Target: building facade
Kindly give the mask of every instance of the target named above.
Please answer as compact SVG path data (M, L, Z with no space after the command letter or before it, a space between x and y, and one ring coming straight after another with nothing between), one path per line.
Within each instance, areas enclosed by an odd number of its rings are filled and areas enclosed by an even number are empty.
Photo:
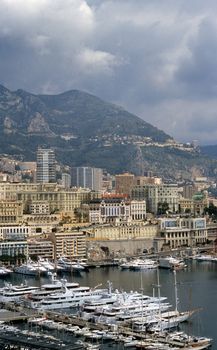
M97 224L109 223L118 224L129 223L132 221L144 221L146 217L146 201L135 201L137 200L131 201L127 200L122 197L106 197L108 198L97 199L90 201L89 206L89 222Z
M49 237L50 237L50 239L54 244L54 253L55 259L59 257L64 256L68 258L69 259L76 259L84 257L86 257L86 234L83 232L71 231L73 232L61 232L51 233Z
M68 189L71 187L71 175L67 173L63 173L62 176L61 183L63 187L63 188Z
M131 195L132 199L139 200L145 200L147 207L147 211L156 214L164 214L160 212L160 207L165 204L168 212L172 212L173 213L178 212L179 208L179 201L178 186L175 184L168 184L154 185L148 184L143 186L134 186L132 190Z
M102 199L97 199L90 201L89 206L89 219L90 223L97 223L101 224L110 222L116 220L114 219L118 219L120 223L125 223L129 221L130 219L130 203L122 198L106 198Z
M21 225L23 226L4 226L0 227L0 240L24 240L29 236L32 234L32 230L29 226L25 226Z
M28 256L31 258L42 258L52 260L54 260L54 243L48 240L42 240L30 239L32 240L28 240Z
M22 222L23 210L23 205L22 201L12 200L3 200L1 201L0 202L0 225L11 224L17 224L20 222Z
M120 174L115 176L115 189L117 194L125 194L129 196L130 196L132 188L133 188L134 184L135 177L133 174L127 173L123 173L125 174Z
M100 191L102 190L103 178L103 172L101 168L87 167L73 167L71 171L71 176L72 186L84 188L88 188L94 191Z
M121 225L117 226L109 225L97 225L93 227L88 228L86 231L88 240L118 240L141 239L153 239L157 237L158 231L158 225L133 224L129 225Z
M56 180L55 161L55 154L53 150L51 149L47 149L39 148L37 151L37 169L36 178L38 183L46 183L55 182Z
M4 262L4 258L7 258L6 262L7 261L13 263L24 261L28 255L28 248L27 241L26 240L22 241L6 241L0 242L0 260Z
M206 243L207 239L207 235L206 218L188 218L167 218L159 219L159 228L161 236L165 239L165 244L169 246L171 249L180 247L185 246L192 247L201 244Z

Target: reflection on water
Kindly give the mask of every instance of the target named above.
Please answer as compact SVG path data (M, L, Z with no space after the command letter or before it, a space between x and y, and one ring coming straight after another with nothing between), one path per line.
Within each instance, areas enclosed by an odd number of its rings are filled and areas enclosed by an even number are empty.
M183 326L186 332L197 335L201 335L213 338L214 342L212 349L217 349L217 270L217 263L192 261L188 263L187 270L177 272L177 277L179 304L179 309L182 310L198 308L202 309L199 313L195 314L191 321ZM84 272L80 275L65 275L69 280L78 282L82 285L88 285L93 287L101 283L104 288L108 280L112 282L114 288L122 289L128 291L135 290L140 291L142 285L144 294L152 295L153 291L153 287L157 284L156 270L141 271L143 272L135 271L122 270L117 267L107 267L103 268L91 268L88 272ZM172 271L160 269L161 296L167 296L170 303L174 304L174 276ZM44 277L37 279L33 277L23 277L17 274L13 274L7 280L15 284L27 281L30 285L40 285L48 282L48 278ZM4 281L0 280L0 285L3 285Z

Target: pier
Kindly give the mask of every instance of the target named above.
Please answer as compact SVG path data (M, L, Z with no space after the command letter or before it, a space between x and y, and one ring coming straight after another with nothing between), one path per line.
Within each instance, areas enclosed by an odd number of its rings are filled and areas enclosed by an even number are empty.
M88 327L90 331L95 330L106 331L114 331L117 333L116 342L121 341L122 336L127 337L131 337L141 342L141 346L142 348L142 343L151 345L150 343L159 341L164 344L178 348L184 348L183 342L177 342L173 340L148 332L136 331L130 327L128 321L123 321L117 325L116 329L113 329L112 325L108 325L89 321L83 319L77 315L70 315L52 311L38 311L26 308L23 308L20 316L20 312L3 310L0 314L5 315L5 322L14 321L25 321L32 318L45 316L47 320L50 320L63 323L67 325L76 326L80 328ZM43 349L59 350L62 345L60 340L50 340L33 334L32 336L30 331L26 336L21 333L11 333L3 330L0 334L0 349L18 350ZM77 350L84 348L80 345L74 345L65 343L64 348L66 350ZM11 306L11 304L5 304L4 307ZM1 320L3 320L2 316Z
M63 344L48 340L46 341L43 339L38 338L36 339L24 336L25 335L21 336L20 334L16 335L14 335L10 333L0 333L0 349L3 350L24 350L39 349L43 349L58 350L63 346L61 345ZM64 350L79 350L84 348L80 345L64 345Z

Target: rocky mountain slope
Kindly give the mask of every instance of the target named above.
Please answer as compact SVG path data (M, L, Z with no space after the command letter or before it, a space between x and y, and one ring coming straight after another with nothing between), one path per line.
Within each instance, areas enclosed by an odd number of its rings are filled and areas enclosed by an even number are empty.
M112 173L116 173L128 170L140 175L145 170L152 170L160 175L177 178L181 175L190 177L193 171L200 173L213 174L217 167L216 162L193 151L179 150L173 147L173 139L167 134L120 107L104 101L92 95L76 90L69 91L58 95L35 95L21 90L11 91L0 85L0 153L12 155L27 160L35 160L35 153L38 146L54 147L58 161L71 166L87 165L105 168Z

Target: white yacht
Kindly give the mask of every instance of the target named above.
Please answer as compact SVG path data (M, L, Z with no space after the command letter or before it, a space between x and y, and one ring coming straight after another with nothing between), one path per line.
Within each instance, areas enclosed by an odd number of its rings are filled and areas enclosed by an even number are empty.
M29 275L33 276L46 274L47 273L47 269L43 266L41 266L37 261L36 263L34 262L30 259L28 259L27 262L19 266L17 266L14 268L14 272L25 275Z
M40 257L38 260L38 262L39 266L40 266L44 267L47 271L52 272L56 271L55 270L55 264L51 262L47 259L44 259Z
M209 262L216 261L216 257L215 259L212 255L201 255L203 254L199 255L194 259L198 261Z
M92 289L89 287L80 287L69 290L65 285L64 287L64 291L62 292L54 293L49 296L45 297L41 302L37 303L32 303L32 307L45 310L54 309L58 309L76 307L81 305L84 301L89 300L95 300L99 299L103 296L101 295L105 295L108 293L107 289Z
M131 266L131 261L122 261L119 266L120 266L121 269L129 269Z
M130 263L130 269L135 270L141 270L156 269L158 267L158 263L156 261L148 259L137 259Z
M64 257L60 257L57 261L58 266L60 266L61 267L63 271L81 271L85 270L84 264L83 266L82 263L73 261L71 261Z
M51 274L52 278L51 283L43 284L39 290L36 290L31 293L30 298L32 301L36 302L40 301L46 297L53 293L60 292L64 285L66 288L70 290L79 287L79 283L75 282L67 282L67 280L65 279L58 280L56 277L56 276L55 272L54 274Z
M6 283L4 287L0 289L0 302L7 302L16 301L20 299L22 297L28 295L39 288L40 287L30 286L29 286L25 284L17 285L13 285L9 283Z
M123 321L134 318L139 317L142 315L149 315L158 312L160 307L162 311L168 310L171 305L163 302L166 298L161 297L159 298L149 297L136 292L125 293L121 293L116 291L117 292L112 293L111 298L116 296L117 302L109 303L107 299L104 303L97 305L93 308L90 304L84 303L82 306L82 317L86 319L94 318L98 322L111 323L115 323L118 321ZM99 301L102 299L98 299L96 303Z
M34 267L31 265L27 263L28 264L23 264L19 266L17 266L14 268L14 272L17 273L25 275L35 276L38 275L38 270Z
M170 257L165 257L159 258L159 267L161 268L174 269L183 268L183 270L186 266L186 265L182 259L171 257L173 256L168 256Z
M181 331L179 332L173 332L171 333L167 332L166 334L163 332L159 333L158 337L159 341L165 339L165 335L167 338L167 342L168 344L172 344L176 343L179 349L180 348L181 348L189 350L199 350L206 349L210 347L212 343L212 339L210 338L203 337L191 336Z
M10 270L10 269L3 266L0 266L0 278L3 277L4 277L10 274L11 272L12 274L12 270Z

